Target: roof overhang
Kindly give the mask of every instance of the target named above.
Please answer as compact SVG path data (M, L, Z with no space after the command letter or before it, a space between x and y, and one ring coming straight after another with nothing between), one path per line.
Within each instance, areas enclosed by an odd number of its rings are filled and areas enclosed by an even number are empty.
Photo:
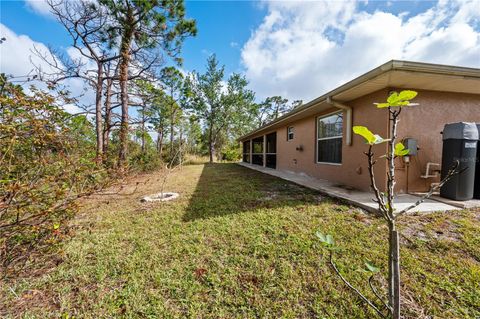
M328 101L329 98L336 101L344 103L385 88L412 89L451 92L473 94L480 94L480 69L454 66L404 61L392 60L356 78L333 90L301 106L271 122L239 138L238 140L243 140L274 129L294 121L316 114L333 107Z

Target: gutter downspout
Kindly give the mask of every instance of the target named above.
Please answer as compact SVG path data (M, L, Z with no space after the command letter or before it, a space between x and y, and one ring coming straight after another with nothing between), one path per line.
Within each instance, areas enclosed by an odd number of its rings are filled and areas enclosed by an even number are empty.
M327 103L335 107L346 111L346 145L352 146L352 108L346 105L336 101L332 100L330 96L328 96L326 100Z

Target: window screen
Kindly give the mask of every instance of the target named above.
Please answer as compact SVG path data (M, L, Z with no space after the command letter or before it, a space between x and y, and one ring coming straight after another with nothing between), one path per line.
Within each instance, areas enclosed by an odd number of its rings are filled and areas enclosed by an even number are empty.
M323 117L319 117L317 121L317 162L334 163L342 163L342 146L343 124L343 112L333 114Z

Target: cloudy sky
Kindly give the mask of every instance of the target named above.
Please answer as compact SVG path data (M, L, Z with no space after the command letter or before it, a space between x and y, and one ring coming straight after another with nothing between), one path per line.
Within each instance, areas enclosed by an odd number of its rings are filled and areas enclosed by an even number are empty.
M245 72L258 99L274 95L281 95L290 99L302 99L306 101L321 95L327 91L391 59L398 59L475 67L480 67L480 0L459 1L361 1L357 2L343 1L264 1L260 2L238 1L187 1L187 15L197 20L199 32L197 37L186 41L183 52L185 70L203 70L207 56L215 52L220 61L226 65L227 72ZM34 44L41 49L49 45L68 54L72 52L68 36L49 14L47 5L41 0L7 1L1 0L0 36L7 39L0 47L0 71L17 76L27 75L31 69L31 49ZM72 83L78 91L79 83Z

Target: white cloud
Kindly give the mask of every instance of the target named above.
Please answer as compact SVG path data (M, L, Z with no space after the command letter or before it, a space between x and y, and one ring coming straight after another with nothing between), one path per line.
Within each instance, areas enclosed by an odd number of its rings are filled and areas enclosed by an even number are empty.
M44 53L48 52L47 46L42 43L34 41L29 37L25 35L18 35L6 26L0 23L0 36L7 38L0 46L0 72L11 76L16 83L24 84L24 87L28 90L29 85L34 85L41 89L46 89L46 85L38 81L34 81L26 82L27 78L31 77L35 74L34 70L35 68L34 64L39 67L45 72L54 72L54 70L44 61L31 52L35 45L38 51ZM85 91L86 83L80 79L70 79L63 82L67 89L71 91L73 96L81 96L80 103L86 106L94 102L94 93L92 89ZM80 111L79 108L73 105L69 105L65 107L67 111L74 112ZM67 53L71 56L76 57L71 49L67 49Z
M378 10L372 13L361 11L362 6L354 2L337 1L321 2L267 2L268 13L261 24L253 33L242 49L242 62L252 86L260 98L275 95L280 95L293 99L309 100L391 59L402 59L427 62L480 67L480 3L476 0L468 1L440 1L427 11L415 14L401 13L396 15Z
M18 35L6 26L0 23L0 33L1 37L5 37L6 39L0 46L0 72L17 77L32 74L34 67L32 62L37 65L41 65L45 68L47 68L47 64L42 61L36 56L32 54L31 50L35 47L42 52L48 52L48 48L42 43L36 42L26 35Z
M27 7L38 14L43 15L48 17L52 17L53 16L50 11L50 7L46 1L47 0L25 0L25 3Z

